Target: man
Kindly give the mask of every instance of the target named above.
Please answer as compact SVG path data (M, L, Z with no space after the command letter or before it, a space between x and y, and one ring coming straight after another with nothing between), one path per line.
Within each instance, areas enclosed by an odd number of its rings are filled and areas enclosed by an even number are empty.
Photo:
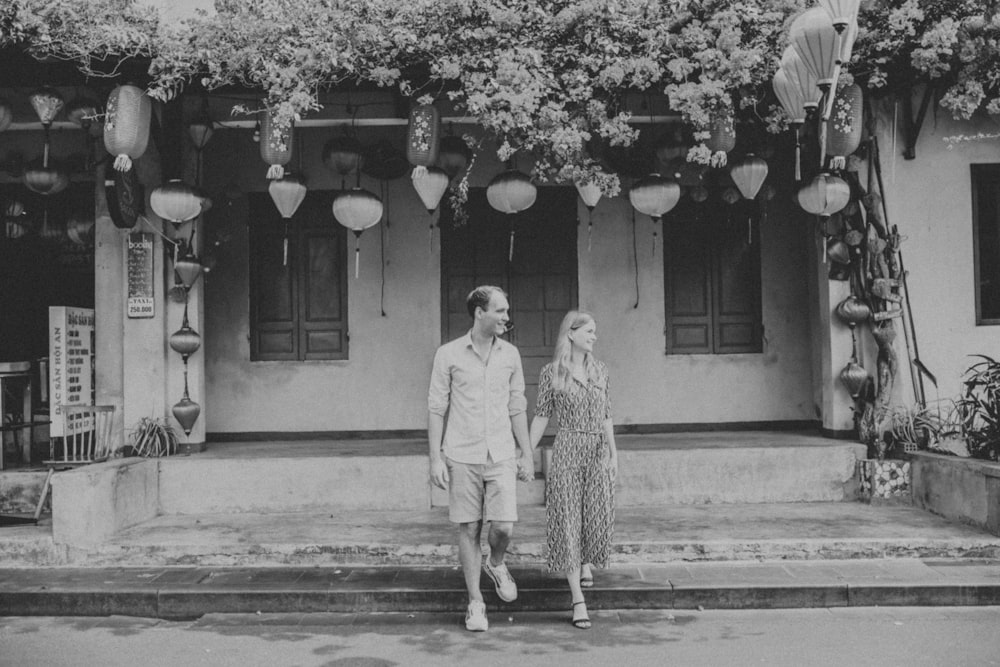
M467 297L467 309L474 322L468 334L443 345L436 351L428 395L430 474L431 483L449 491L449 519L458 525L459 555L469 596L465 627L471 631L487 631L488 623L480 586L480 569L484 569L494 582L499 597L507 603L517 598L517 587L503 560L517 519L516 478L533 479L533 458L528 435L523 371L519 353L513 345L500 339L509 320L509 303L502 288L481 285ZM484 521L488 522L489 557L483 562L480 538ZM516 456L515 441L522 453L519 461Z

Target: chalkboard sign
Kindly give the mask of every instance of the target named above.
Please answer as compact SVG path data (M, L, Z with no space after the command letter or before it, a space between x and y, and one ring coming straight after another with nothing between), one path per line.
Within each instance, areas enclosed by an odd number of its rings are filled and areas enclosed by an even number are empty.
M153 285L153 235L149 233L137 233L129 233L127 240L127 283L128 287L127 306L127 317L132 318L151 318L155 315Z

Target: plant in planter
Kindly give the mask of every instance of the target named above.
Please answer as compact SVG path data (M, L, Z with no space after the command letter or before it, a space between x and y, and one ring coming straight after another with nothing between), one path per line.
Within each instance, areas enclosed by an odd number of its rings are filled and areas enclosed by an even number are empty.
M938 453L969 457L969 452L965 442L959 405L951 399L944 399L922 406L896 406L890 414L890 429L885 435L889 443L889 447L895 455L907 454L923 449Z
M160 457L178 453L178 436L172 427L159 418L141 417L129 434L133 453L138 456L151 457Z
M963 432L970 452L973 457L992 461L1000 461L1000 362L984 355L973 355L983 360L970 366L963 377L964 390L957 404Z

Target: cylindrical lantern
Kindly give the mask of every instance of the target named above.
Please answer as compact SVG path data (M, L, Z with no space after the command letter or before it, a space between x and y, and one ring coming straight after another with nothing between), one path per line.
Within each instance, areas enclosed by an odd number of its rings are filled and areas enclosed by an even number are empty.
M678 202L680 195L680 186L675 182L669 180L658 174L651 174L637 181L631 188L629 192L629 199L633 207L639 212L651 217L654 222L659 222L662 216L671 210Z
M348 174L356 172L360 169L362 154L362 147L360 143L355 137L347 135L332 137L324 144L322 152L322 159L325 166L334 173L340 175L342 180L341 187L344 188L344 179Z
M835 313L840 320L853 329L856 325L867 321L871 315L871 309L866 303L854 295L851 295L839 303L835 309Z
M13 120L13 113L10 104L4 99L0 98L0 132L2 132L9 128Z
M487 186L487 199L492 208L503 213L512 214L525 210L534 204L537 196L537 189L528 176L522 172L515 170L507 170L494 177Z
M735 147L736 137L732 115L727 114L713 119L709 128L710 136L705 142L712 155L711 162L713 166L721 167L727 164L727 153Z
M356 237L355 260L355 278L359 277L360 245L360 237L363 231L379 222L383 213L383 203L377 196L366 190L359 188L355 188L349 191L339 194L333 201L332 210L335 218L338 222L352 231Z
M730 167L730 175L743 197L747 199L752 199L756 196L768 173L768 166L765 160L752 154L748 154Z
M420 172L414 170L412 174L412 182L415 189L429 214L433 215L434 211L438 206L448 186L450 180L445 170L431 165Z
M177 225L197 217L202 212L202 202L192 187L178 179L173 179L153 190L150 195L150 207L160 217Z
M128 229L134 227L140 215L144 212L145 202L144 189L135 170L130 170L125 171L111 170L110 174L106 176L104 184L109 213L113 223L117 228Z
M415 167L415 171L433 165L437 159L439 147L440 129L440 115L435 106L428 104L421 104L413 107L410 112L408 124L407 139L407 160Z
M51 125L55 118L62 109L64 105L64 100L61 94L55 89L49 86L45 86L37 90L30 95L29 100L39 119L42 125L47 128Z
M828 216L839 211L845 207L850 199L850 189L847 183L838 177L822 172L800 188L797 194L797 199L801 207L809 213L824 216Z
M109 154L115 156L114 168L123 172L132 168L132 160L139 158L145 151L148 144L152 105L149 97L140 88L130 85L120 85L112 91L107 101L104 128L104 143Z
M286 174L282 178L271 181L268 188L269 193L276 207L284 220L285 232L283 240L283 265L287 266L288 250L288 221L295 213L306 196L307 189L303 179L295 175Z
M55 165L43 166L36 161L23 171L23 181L26 187L34 192L44 195L53 195L63 191L69 185L69 176L64 170Z
M284 166L291 160L293 151L293 127L282 129L277 126L270 111L265 109L260 114L260 137L259 148L261 157L269 166L266 177L272 180L281 178L284 174Z
M449 179L453 179L467 167L471 158L471 150L462 137L448 135L440 139L437 163L448 175Z
M840 374L840 378L852 398L857 398L861 390L868 379L868 373L858 362L856 358L852 357L848 363L842 370Z
M831 116L827 122L826 145L826 151L831 157L830 169L841 170L846 167L847 156L855 152L860 145L862 134L863 96L862 89L855 83L842 88L838 91L834 100Z

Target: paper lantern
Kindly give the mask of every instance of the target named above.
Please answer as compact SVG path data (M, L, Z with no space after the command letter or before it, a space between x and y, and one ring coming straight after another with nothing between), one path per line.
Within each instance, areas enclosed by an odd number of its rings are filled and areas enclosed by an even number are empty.
M24 205L18 200L10 200L6 206L4 212L5 218L16 218L22 216L24 213Z
M841 170L846 167L846 157L856 151L860 145L862 134L863 110L863 96L862 89L856 83L842 88L837 92L830 117L827 122L826 143L826 151L831 157L830 169Z
M826 247L826 256L832 261L842 264L850 264L850 248L846 243L838 239L828 239Z
M2 132L9 128L13 120L13 113L10 104L4 99L0 98L0 132Z
M415 169L411 177L413 185L429 214L433 214L448 187L450 180L447 173L441 168L431 166L418 173Z
M796 49L790 45L785 50L782 55L780 69L788 80L798 91L802 99L802 105L805 110L805 115L803 119L807 118L817 109L822 98L822 91L815 76L799 55Z
M355 256L355 279L359 277L360 247L360 236L364 230L378 223L382 217L383 209L382 201L375 194L360 188L356 188L340 194L334 199L332 208L335 219L354 233L356 239Z
M775 73L772 79L772 87L791 124L795 125L803 123L806 117L805 100L797 83L792 80L784 69L779 68Z
M179 283L183 286L185 290L189 290L202 272L204 267L199 260L191 251L175 261L174 266L174 270Z
M858 324L862 323L868 320L871 315L871 309L867 304L856 296L851 295L839 303L835 309L835 313L839 319L852 329Z
M850 199L850 188L844 180L830 174L820 173L800 188L797 194L797 199L801 207L809 213L822 216L828 216L839 211L845 207Z
M447 135L440 140L437 165L445 171L452 180L460 173L467 168L472 155L471 150L462 137Z
M49 86L45 86L35 91L29 96L29 100L39 119L44 128L48 128L62 109L64 105L64 100L61 94L55 89Z
M593 211L602 196L601 187L592 181L584 181L576 180L574 184L583 203L588 210L588 253L591 249L592 241L593 215Z
M171 335L168 342L171 348L182 356L184 363L187 363L188 358L201 347L201 337L190 325L185 315L182 327Z
M868 373L858 362L856 358L852 357L848 363L842 370L840 374L840 378L852 398L857 398L868 379Z
M838 32L842 32L849 23L856 20L857 15L860 3L860 0L817 0L817 5L825 10L829 16L834 27Z
M345 188L344 182L346 175L359 171L362 157L362 148L360 142L354 137L346 135L332 137L324 144L322 152L322 159L325 166L334 173L340 175L342 180L341 189Z
M649 216L656 222L660 222L662 216L671 210L678 202L680 195L680 186L676 183L665 178L658 174L651 174L641 179L634 184L629 191L629 199L633 207L639 212Z
M140 182L136 170L129 170L125 171L111 170L110 175L104 179L105 193L108 206L108 210L113 223L117 228L128 229L134 227L140 215L144 212L145 202L144 188Z
M531 207L535 202L537 195L537 189L528 176L522 172L515 170L507 170L494 177L487 186L487 199L492 208L505 214L514 214Z
M720 197L722 201L731 206L741 200L741 195L738 189L734 187L725 187L720 193Z
M821 7L814 7L804 11L795 18L789 28L789 36L791 43L824 92L830 89L836 78L836 66L840 56L836 30L827 11Z
M699 203L706 201L709 195L708 189L703 186L696 186L691 189L689 195L692 201Z
M440 129L440 115L435 106L428 104L416 105L411 109L408 122L407 141L407 160L415 167L415 171L433 165L437 159L439 147Z
M8 239L17 239L23 237L27 232L27 226L19 221L13 220L5 220L5 234Z
M287 266L288 250L288 228L289 220L295 213L306 196L307 189L303 179L295 175L286 174L282 178L273 180L269 184L268 190L273 202L284 220L283 257L283 265Z
M171 222L176 226L198 216L202 210L202 202L192 187L178 179L173 179L153 190L150 195L150 206L155 214L163 219Z
M727 162L727 153L735 147L736 137L732 116L725 115L713 119L709 128L710 137L704 142L712 154L711 165L718 167L725 166Z
M23 173L23 182L28 189L39 194L49 196L63 191L69 185L69 176L64 170L56 165L44 166L35 160Z
M260 156L269 166L266 178L272 180L281 178L284 174L284 166L291 160L293 151L293 130L292 126L282 129L275 124L272 113L266 109L260 112L260 140L259 144Z
M148 144L152 106L150 98L138 87L130 85L121 85L112 90L107 102L104 129L104 144L109 154L115 156L114 168L123 172L132 168L132 161L144 154Z
M181 426L185 434L189 436L197 419L200 414L201 408L199 404L191 400L188 394L187 386L183 398L172 407L172 414Z
M95 222L93 219L89 219L73 216L67 220L66 231L67 238L74 244L80 246L88 246L92 243L94 236L94 228Z
M761 187L768 173L768 166L765 160L752 154L748 154L730 167L730 175L743 197L747 199L754 199Z

